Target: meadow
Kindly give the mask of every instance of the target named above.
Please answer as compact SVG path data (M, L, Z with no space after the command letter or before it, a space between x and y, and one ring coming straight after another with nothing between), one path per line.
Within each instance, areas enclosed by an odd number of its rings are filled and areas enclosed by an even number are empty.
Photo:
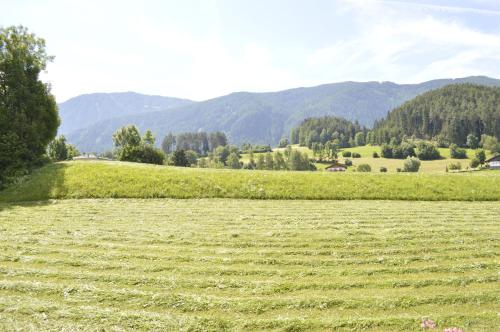
M372 167L372 172L379 172L381 167L386 167L388 172L396 172L398 168L403 168L404 159L373 158L373 152L377 152L380 157L381 153L381 146L375 146L367 145L365 146L361 146L342 149L339 153L339 161L343 163L345 158L342 157L342 151L349 151L353 153L359 153L362 158L349 158L353 163L353 167L349 167L347 171L351 172L355 171L357 165L362 164L368 164ZM446 173L446 167L451 163L460 163L463 170L465 170L469 167L471 159L474 158L476 150L472 149L465 149L467 154L468 159L452 159L450 156L450 150L447 148L438 148L442 157L441 159L428 161L424 160L421 161L420 173ZM306 147L302 147L298 145L292 145L293 148L308 154L310 158L314 157L312 150ZM330 163L315 163L318 170L324 170ZM273 150L284 152L284 148L278 148ZM248 159L248 155L244 155L243 158L246 162ZM487 152L487 156L489 157L492 155Z
M0 201L35 201L51 199L90 198L237 198L260 199L338 199L342 200L361 199L377 200L472 201L500 201L500 173L496 171L484 171L468 173L353 173L262 171L218 169L183 168L121 162L97 161L76 161L50 164L34 172L20 182L0 192Z
M439 329L449 326L461 326L467 331L490 331L499 326L500 298L498 264L500 228L493 216L500 216L500 205L495 202L316 201L280 201L213 199L188 200L149 199L96 199L92 200L64 200L0 205L0 330L179 330L183 331L260 330L298 331L307 330L329 330L418 331L421 318L428 317L436 321Z

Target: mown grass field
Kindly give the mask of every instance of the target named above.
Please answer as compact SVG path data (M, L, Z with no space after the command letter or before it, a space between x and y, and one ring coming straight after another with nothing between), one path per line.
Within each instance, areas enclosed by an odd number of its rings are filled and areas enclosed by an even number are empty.
M34 201L50 199L87 198L239 198L262 199L339 199L343 200L356 199L411 200L437 201L448 200L469 201L480 200L500 201L500 171L486 171L456 174L448 173L439 174L403 173L346 173L314 172L260 171L217 169L180 168L132 163L79 161L50 164L36 171L22 182L0 192L0 201Z
M500 215L500 205L496 202L311 201L279 201L218 199L184 200L153 199L147 200L96 199L51 201L0 205L0 331L24 330L170 330L198 331L243 330L277 330L281 331L328 330L418 331L420 319L425 316L436 320L440 331L446 326L461 326L467 331L492 331L500 326L499 252L500 227L495 217Z

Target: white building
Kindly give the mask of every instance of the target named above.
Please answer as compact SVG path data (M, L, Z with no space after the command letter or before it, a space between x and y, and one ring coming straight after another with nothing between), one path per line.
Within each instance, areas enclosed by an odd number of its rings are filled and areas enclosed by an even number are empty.
M496 156L491 158L485 161L485 162L489 164L489 168L492 169L500 170L500 155L498 155Z

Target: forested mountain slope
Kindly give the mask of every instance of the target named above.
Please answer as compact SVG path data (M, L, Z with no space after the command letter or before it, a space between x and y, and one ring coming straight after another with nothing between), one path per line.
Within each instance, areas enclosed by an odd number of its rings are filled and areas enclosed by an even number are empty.
M479 137L483 134L491 135L500 138L500 88L468 84L446 86L423 94L406 103L389 113L386 119L380 121L375 124L374 133L377 143L389 142L392 137L414 136L418 138L429 139L439 138L451 143L465 145L468 133Z
M468 77L454 80L448 79L431 81L419 84L408 84L400 85L389 82L348 82L329 84L307 88L299 88L276 92L262 93L239 92L201 102L159 111L110 118L93 124L67 134L69 141L83 151L103 151L112 147L111 137L114 131L121 126L134 123L142 130L151 129L161 141L164 135L169 132L177 133L187 131L224 131L233 145L248 142L259 144L276 144L283 137L288 137L291 129L307 118L331 115L358 122L365 126L372 126L375 120L385 117L389 111L420 94L449 84L468 82L493 86L500 86L500 80L483 77ZM68 121L68 117L63 117L63 122Z
M83 128L98 122L113 118L164 110L175 107L184 106L193 102L189 100L169 97L144 95L132 92L125 92L121 93L97 93L81 95L59 104L59 113L62 121L58 132L65 135L78 129Z

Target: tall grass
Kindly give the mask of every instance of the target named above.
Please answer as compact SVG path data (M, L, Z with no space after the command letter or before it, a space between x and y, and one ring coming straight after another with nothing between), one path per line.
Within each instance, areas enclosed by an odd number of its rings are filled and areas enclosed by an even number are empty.
M407 200L419 200L496 201L500 200L500 174L494 171L471 174L378 174L311 172L295 172L228 170L180 168L130 163L112 162L94 162L84 161L60 163L48 165L32 174L22 182L0 192L0 201L31 201L51 199L90 198L237 198L260 199L323 199L346 200L358 199Z

